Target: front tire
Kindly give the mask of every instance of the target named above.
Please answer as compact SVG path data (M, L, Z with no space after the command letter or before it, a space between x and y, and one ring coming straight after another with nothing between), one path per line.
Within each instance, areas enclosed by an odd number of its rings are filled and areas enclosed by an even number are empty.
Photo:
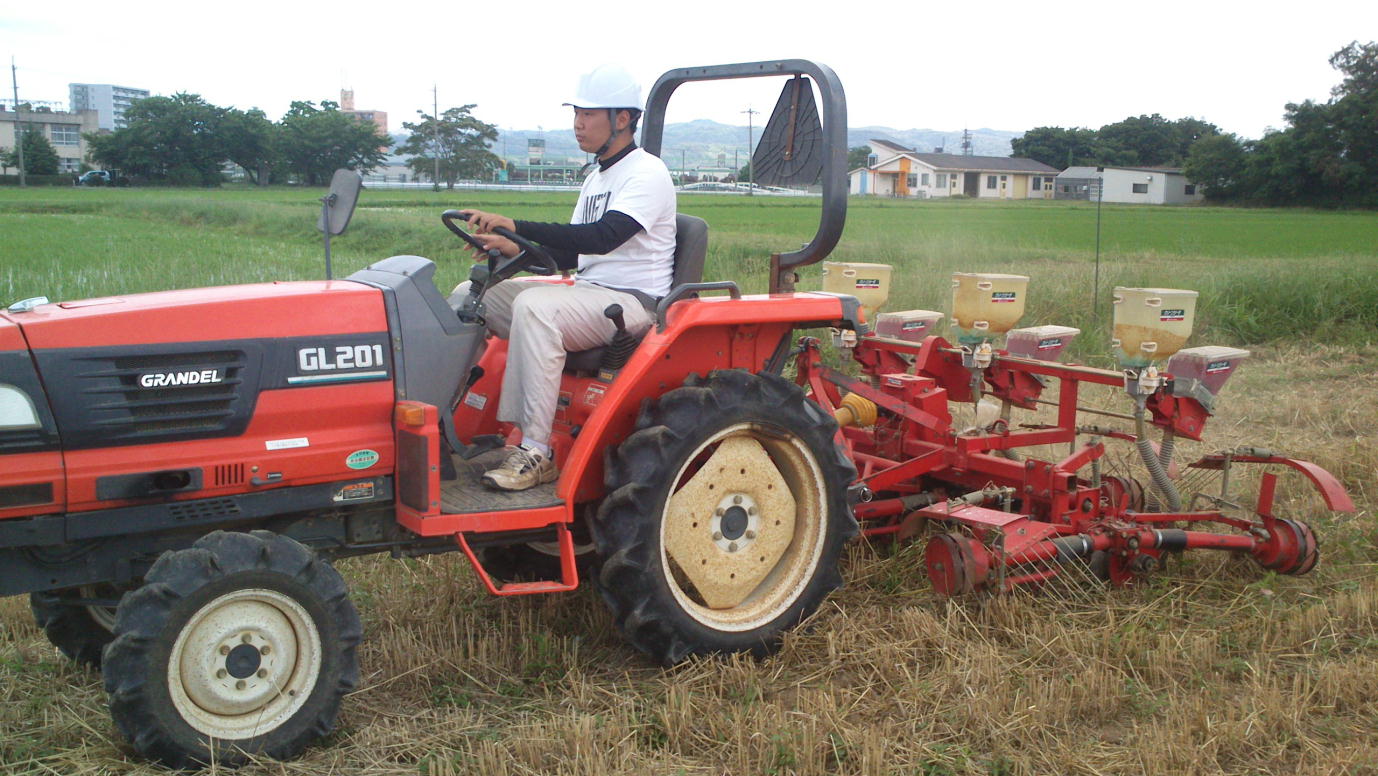
M355 649L362 637L360 621L340 575L305 546L266 530L247 533L214 532L187 549L163 554L150 570L144 586L125 597L118 608L114 639L104 652L105 681L116 725L140 754L175 768L242 764L251 753L286 760L299 754L309 743L332 732L342 697L359 683Z
M48 640L67 658L97 670L101 668L102 652L112 639L116 612L115 606L73 603L77 600L106 599L115 601L131 588L108 583L84 586L30 594L31 609L36 622L43 629Z
M845 496L856 470L835 444L836 422L791 383L776 375L733 370L712 372L705 380L694 377L642 413L637 430L609 456L606 478L607 496L592 526L602 563L598 588L628 641L666 666L697 654L746 651L762 657L778 648L782 634L812 613L828 593L842 585L837 566L844 544L859 531Z

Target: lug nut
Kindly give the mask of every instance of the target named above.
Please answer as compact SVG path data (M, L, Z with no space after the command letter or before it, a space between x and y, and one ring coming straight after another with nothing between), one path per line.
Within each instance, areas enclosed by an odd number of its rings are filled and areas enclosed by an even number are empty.
M723 536L722 531L715 531L712 536L714 541L718 541L722 540Z
M270 646L266 644L260 648L260 654L265 655L269 654L270 650Z
M716 508L713 515L720 517L724 515L725 511L721 508Z
M732 496L732 504L738 504L742 503L742 496Z
M251 643L252 637L249 633L246 633L241 636L242 643L247 644Z
M258 678L266 678L267 674L266 669L259 669L256 674Z
M227 673L226 669L222 668L217 670L215 674L217 678L222 679L226 677Z
M738 548L737 542L731 542L728 546L728 552L736 552Z
M222 655L227 655L230 651L229 647L225 645L221 645L219 648L219 653Z
M745 532L745 538L750 539L755 539L757 535L755 531L749 530Z
M235 686L237 690L244 690L247 685L245 681L241 679L237 681Z

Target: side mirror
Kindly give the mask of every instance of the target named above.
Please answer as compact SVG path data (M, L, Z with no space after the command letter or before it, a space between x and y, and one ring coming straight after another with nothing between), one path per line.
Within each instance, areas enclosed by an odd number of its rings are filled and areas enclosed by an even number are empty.
M332 279L333 275L331 257L331 236L342 234L348 226L357 202L359 192L362 187L362 178L356 171L340 168L333 174L330 191L326 196L321 198L322 208L317 227L324 235L324 242L326 266L326 280Z
M362 184L362 178L357 172L346 169L337 169L333 175L329 194L322 198L322 213L317 225L318 230L329 235L339 235L345 232L354 211Z

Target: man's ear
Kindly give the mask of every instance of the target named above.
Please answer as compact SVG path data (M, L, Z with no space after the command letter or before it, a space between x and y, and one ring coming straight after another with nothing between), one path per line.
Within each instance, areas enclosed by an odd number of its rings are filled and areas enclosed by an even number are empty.
M631 115L629 111L625 110L618 110L616 116L616 125L615 130L617 133L621 133L629 127L631 120Z

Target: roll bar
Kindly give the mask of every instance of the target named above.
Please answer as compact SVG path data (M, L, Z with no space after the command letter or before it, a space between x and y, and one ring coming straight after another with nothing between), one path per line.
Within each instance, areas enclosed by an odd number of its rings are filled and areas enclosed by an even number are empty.
M673 92L681 85L687 82L775 76L808 75L817 86L821 100L820 117L824 131L825 152L822 173L822 209L819 228L812 240L798 251L771 255L770 293L792 292L797 278L795 269L826 259L837 244L844 229L847 203L846 136L847 129L846 100L841 84L833 70L825 65L804 59L787 59L747 63L674 69L663 74L652 88L647 101L642 133L642 148L660 157L665 119L665 109Z

